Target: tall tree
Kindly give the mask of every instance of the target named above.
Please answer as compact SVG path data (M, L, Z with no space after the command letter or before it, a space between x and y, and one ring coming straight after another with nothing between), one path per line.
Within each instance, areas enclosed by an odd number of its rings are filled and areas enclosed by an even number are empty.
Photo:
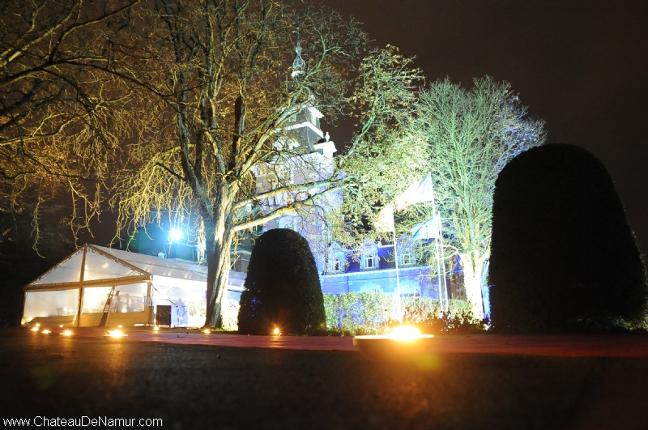
M216 326L221 324L221 304L230 271L230 249L236 233L296 211L315 206L328 191L351 181L352 175L342 176L335 172L299 185L279 181L270 189L257 195L255 184L255 168L260 165L275 166L281 161L303 156L298 149L291 149L286 126L313 103L332 118L347 108L354 85L371 76L358 68L358 60L366 48L366 38L353 22L346 22L336 14L300 3L271 0L175 1L159 0L153 10L142 9L129 23L133 28L130 38L113 40L122 55L110 65L111 72L137 87L149 105L149 116L136 119L146 137L130 148L130 157L117 181L113 203L119 208L119 229L129 231L137 225L158 220L163 212L179 218L198 220L196 225L204 234L208 268L206 325ZM272 208L265 203L273 197L291 195ZM293 49L300 44L304 47L303 55L294 56ZM368 94L359 96L369 105ZM378 118L385 114L377 110L374 115ZM394 67L384 62L385 71Z
M471 304L474 317L483 318L482 283L485 265L490 255L492 206L495 182L499 173L507 162L523 151L542 144L545 138L543 122L527 118L526 111L508 82L497 82L489 77L474 80L473 87L469 90L447 79L434 82L420 93L417 118L412 125L426 143L427 153L427 170L431 173L437 205L441 216L443 232L451 255L458 255L461 259L466 295ZM417 204L407 209L404 215L409 225L433 218L433 207L429 204Z
M137 0L109 0L87 4L82 0L37 0L33 1L4 1L0 7L0 197L0 212L32 211L35 226L38 233L39 209L44 201L61 191L67 192L73 209L69 221L72 226L87 226L91 218L99 212L103 180L109 176L111 154L118 150L121 136L130 128L126 116L116 106L124 106L130 95L130 91L111 75L94 68L95 64L105 65L110 59L105 33L113 30Z
M352 137L352 145L339 161L339 167L349 179L344 189L344 198L337 210L330 213L329 221L334 227L335 240L350 247L357 247L368 241L380 240L387 234L382 223L383 208L391 202L411 184L423 175L427 166L427 151L424 140L412 125L417 110L417 90L423 80L421 70L413 67L413 59L401 55L396 47L388 46L384 49L362 60L359 70L359 76L351 101L356 108L357 129Z

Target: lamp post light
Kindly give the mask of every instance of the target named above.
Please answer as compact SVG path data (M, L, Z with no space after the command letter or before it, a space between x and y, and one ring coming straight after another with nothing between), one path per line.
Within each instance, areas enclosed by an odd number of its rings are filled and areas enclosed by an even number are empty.
M184 234L183 233L181 229L177 228L172 228L169 233L169 241L170 243L177 242L183 239Z
M179 242L183 239L184 235L183 231L180 228L174 227L169 231L168 238L168 250L167 254L170 259L172 256L172 250L173 244Z

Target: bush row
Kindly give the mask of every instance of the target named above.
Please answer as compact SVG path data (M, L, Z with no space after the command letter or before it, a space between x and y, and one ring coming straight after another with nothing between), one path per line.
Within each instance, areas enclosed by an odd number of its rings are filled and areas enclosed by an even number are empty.
M384 332L389 326L399 323L393 319L397 305L394 295L377 292L363 292L359 293L324 294L324 304L326 316L326 322L329 333L350 335L365 334ZM449 307L448 311L442 311L437 300L425 297L401 297L401 306L404 322L415 324L425 332L436 333L456 333L480 331L484 329L483 322L475 319L472 315L469 304L462 300L452 300Z

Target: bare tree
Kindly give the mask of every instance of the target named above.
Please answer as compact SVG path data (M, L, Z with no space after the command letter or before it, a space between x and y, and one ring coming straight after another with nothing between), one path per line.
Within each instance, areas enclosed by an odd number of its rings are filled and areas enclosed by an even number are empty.
M352 145L339 161L340 168L349 179L344 188L344 199L337 212L332 212L329 221L334 227L335 240L350 247L358 247L366 241L380 240L387 234L379 219L382 209L396 198L395 197L423 175L427 166L425 142L411 125L416 112L417 94L418 87L423 81L421 70L413 67L413 59L402 56L395 46L388 47L364 58L359 69L358 82L351 100L356 109L357 129L352 138Z
M329 191L348 182L352 178L333 171L298 182L283 180L279 171L272 186L258 193L255 179L259 169L272 169L290 159L297 166L308 166L316 171L319 165L298 147L291 147L288 125L314 103L331 118L343 112L351 103L350 95L359 82L359 59L366 48L366 38L353 22L346 21L336 14L297 2L228 0L183 2L159 0L153 10L142 9L131 20L131 37L112 41L121 53L111 65L111 71L138 90L147 101L150 115L136 119L145 137L130 147L130 157L117 181L113 203L119 210L119 230L132 232L139 225L159 221L163 214L197 221L196 227L204 236L208 269L206 326L218 326L221 322L221 304L230 271L230 250L237 233L299 210L311 209L320 204ZM293 53L296 46L303 46L303 53Z
M1 2L0 11L0 179L1 211L32 210L37 232L39 210L44 200L62 190L67 191L72 207L70 226L85 227L100 209L102 181L110 172L109 156L119 149L120 138L129 130L129 124L115 107L124 106L130 95L129 90L110 75L88 66L92 64L106 64L110 59L105 35L137 1L125 0L86 3L81 0L57 1L53 0Z
M427 152L427 170L431 173L449 254L460 256L466 294L475 317L483 318L482 282L485 264L490 254L492 203L496 177L509 160L527 149L544 143L545 135L543 122L526 118L526 111L507 82L497 82L487 77L474 80L473 88L467 90L447 79L434 82L421 93L418 105L418 115L412 126L424 140ZM402 226L407 227L430 219L434 216L431 204L417 204L407 209Z

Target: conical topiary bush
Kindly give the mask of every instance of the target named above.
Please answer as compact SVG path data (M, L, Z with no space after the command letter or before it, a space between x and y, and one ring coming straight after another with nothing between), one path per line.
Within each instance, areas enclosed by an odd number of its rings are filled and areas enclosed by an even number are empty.
M502 171L496 183L494 198L492 244L489 279L491 290L492 321L496 329L515 331L555 331L611 327L617 318L632 319L640 317L644 311L646 300L645 270L620 200L609 175L602 163L586 150L572 145L545 145L525 152L510 162Z
M274 326L278 326L285 334L305 334L320 330L325 328L325 312L319 277L315 263L307 241L295 231L287 229L274 229L266 232L257 239L250 258L244 292L242 293L238 318L238 328L240 333L255 334L269 334Z

